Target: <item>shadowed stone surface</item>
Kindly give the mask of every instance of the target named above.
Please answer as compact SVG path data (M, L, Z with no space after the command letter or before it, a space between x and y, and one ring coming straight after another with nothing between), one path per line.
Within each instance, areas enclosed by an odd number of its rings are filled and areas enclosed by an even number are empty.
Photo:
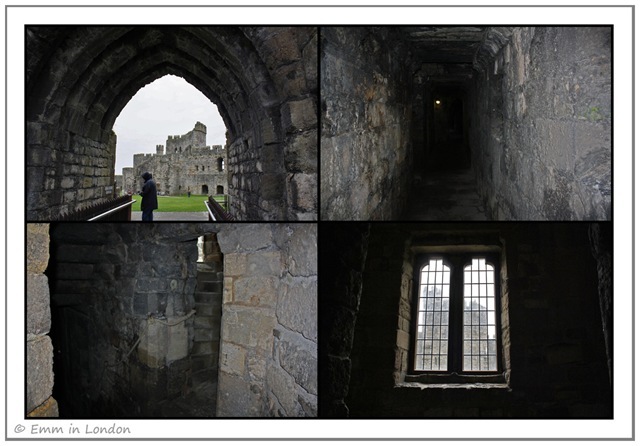
M53 366L53 348L50 338L46 336L42 336L27 342L27 393L26 391L27 404L26 411L29 413L44 402L51 396L53 387L53 376L52 372Z
M484 210L484 206L478 194L475 180L470 170L463 171L448 171L429 174L413 187L408 211L405 217L408 220L428 220L432 221L443 220L472 221L487 220Z

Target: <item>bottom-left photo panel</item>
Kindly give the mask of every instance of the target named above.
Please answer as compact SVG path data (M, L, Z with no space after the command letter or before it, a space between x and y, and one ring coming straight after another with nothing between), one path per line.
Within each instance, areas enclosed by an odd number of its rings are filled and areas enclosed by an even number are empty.
M26 356L25 417L55 417L67 419L317 417L317 224L241 223L63 223L39 224L26 224Z

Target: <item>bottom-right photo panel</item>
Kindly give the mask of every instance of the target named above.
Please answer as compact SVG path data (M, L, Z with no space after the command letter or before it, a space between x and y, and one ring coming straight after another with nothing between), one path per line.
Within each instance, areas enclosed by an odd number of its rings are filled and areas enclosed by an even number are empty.
M324 418L388 418L609 419L613 417L613 232L611 223L325 223L319 227L320 312L319 367L319 417Z

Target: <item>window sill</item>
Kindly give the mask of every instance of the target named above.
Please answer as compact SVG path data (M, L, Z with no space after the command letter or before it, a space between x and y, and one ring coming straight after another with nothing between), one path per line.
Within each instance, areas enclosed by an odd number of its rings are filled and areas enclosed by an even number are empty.
M429 373L427 374L422 374L406 375L403 383L399 383L400 387L439 388L504 388L508 389L509 387L503 374L468 374L446 373Z
M395 388L405 388L428 389L497 389L510 390L509 384L503 383L450 383L428 384L416 382L404 382L396 384Z

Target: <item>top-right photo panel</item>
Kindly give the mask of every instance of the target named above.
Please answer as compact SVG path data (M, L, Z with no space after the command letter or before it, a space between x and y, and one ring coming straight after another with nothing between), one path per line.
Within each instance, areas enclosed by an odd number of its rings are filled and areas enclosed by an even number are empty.
M433 26L348 26L321 28L320 74L321 116L321 220L465 221L482 220L590 221L612 220L612 26L542 27Z

